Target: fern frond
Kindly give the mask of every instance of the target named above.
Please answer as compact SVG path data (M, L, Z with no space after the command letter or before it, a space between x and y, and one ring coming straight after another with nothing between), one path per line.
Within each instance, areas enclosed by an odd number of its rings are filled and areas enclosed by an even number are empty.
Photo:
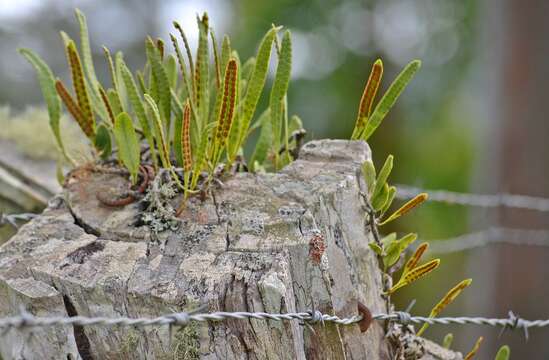
M367 120L371 113L371 108L380 84L383 72L383 62L379 59L374 62L359 105L359 109L352 137L352 139L357 139L359 135L363 132Z
M64 157L68 159L60 133L60 125L59 125L61 114L61 100L57 94L56 91L55 79L51 70L47 64L36 54L32 51L28 49L18 49L19 53L33 66L36 72L41 90L42 93L47 106L50 126L55 138L59 149L64 156Z
M107 111L110 120L112 125L116 124L115 123L114 113L110 104L108 96L103 87L99 86L99 92L104 105Z
M243 104L239 139L237 148L241 147L247 136L248 130L253 116L255 112L258 101L265 84L273 43L278 29L276 28L271 28L261 41L256 59L256 62L247 86L246 94L243 100Z
M273 134L273 152L275 156L275 169L278 169L278 150L280 147L280 140L282 128L282 122L284 107L283 100L286 95L288 89L291 71L292 44L291 41L290 32L286 31L284 34L281 46L276 74L271 93L269 106L271 110L271 118Z
M218 51L218 46L215 34L212 28L209 28L209 31L212 43L213 53L214 59L214 63L216 78L216 88L219 90L221 86L221 62Z
M155 167L157 166L156 154L155 147L155 143L154 139L149 122L145 113L145 109L142 101L139 95L135 82L131 73L125 64L122 64L120 68L122 77L128 96L129 100L136 115L139 121L142 130L148 143L151 152L151 156L153 160Z
M197 18L199 30L199 40L197 52L197 57L195 73L195 85L196 91L195 95L196 105L199 110L199 118L200 116L199 128L202 130L208 118L209 108L209 55L208 34L209 28L208 21L208 17L205 12L201 19Z
M185 172L191 171L192 167L192 155L191 151L190 130L190 123L191 115L190 106L190 102L188 99L185 104L183 118L183 124L181 136L182 145L183 153L183 168Z
M171 115L171 98L169 80L163 65L159 51L150 37L146 41L146 49L147 55L152 71L152 76L156 84L156 88L158 92L158 104L160 108L162 117L168 129Z
M64 85L61 80L58 79L55 84L56 91L62 100L66 107L69 112L79 125L82 130L87 137L93 140L95 134L89 123L83 114L79 106L70 94Z
M182 28L178 22L174 21L173 24L180 34L181 37L185 48L189 64L189 69L190 69L189 73L193 76L191 76L192 79L195 73L195 72L192 54L189 44L188 40L185 33ZM194 84L193 82L192 87L194 90Z
M86 135L93 139L95 135L95 122L87 89L81 62L75 45L73 41L69 41L67 48L67 53L70 67L74 90L76 94L77 102L83 117L83 121L86 123L83 129L86 128Z
M360 137L361 139L366 140L370 137L393 106L400 95L404 90L422 64L419 60L414 60L406 66L393 82L387 91L376 106L371 117L368 118L363 132Z
M160 156L163 167L170 169L172 166L170 160L169 154L169 150L160 116L159 110L153 98L147 94L144 95L145 102L148 108L152 118L154 133L155 131L155 138L157 143Z

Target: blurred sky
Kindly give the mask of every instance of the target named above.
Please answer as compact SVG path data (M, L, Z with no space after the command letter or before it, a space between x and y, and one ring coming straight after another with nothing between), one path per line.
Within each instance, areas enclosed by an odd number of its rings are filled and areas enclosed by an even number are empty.
M102 57L101 45L106 45L113 51L122 50L131 67L142 66L144 62L144 39L147 34L167 39L174 19L182 24L194 48L197 36L196 15L206 10L219 40L226 32L243 60L252 56L260 39L273 23L290 28L294 45L292 76L288 99L290 112L301 116L311 137L349 138L355 120L358 103L372 63L379 57L385 62L385 75L381 88L382 92L404 65L414 59L422 59L423 67L370 142L378 168L389 153L396 154L393 181L428 187L464 191L505 191L549 197L546 140L548 136L543 99L534 101L533 94L547 94L547 87L532 88L536 83L549 84L548 54L547 27L543 27L549 17L548 2L534 0L525 7L521 1L425 0L283 0L271 1L249 0L164 0L0 0L0 105L9 103L16 111L43 102L33 70L16 52L17 47L30 47L45 58L56 75L66 79L68 75L59 29L77 38L77 25L72 12L76 6L87 15L96 67L100 78L107 79L107 68ZM493 303L498 297L497 279L490 276L509 264L487 261L497 258L498 251L481 255L459 254L444 257L442 271L396 298L403 307L413 298L418 298L415 312L426 313L446 290L463 278L471 277L475 279L467 294L449 312L479 315L494 310ZM388 230L403 232L418 231L423 239L455 236L502 220L500 216L440 205L427 205ZM480 333L488 337L480 358L491 358L501 343L496 331L453 330L456 334L456 347L466 352ZM501 305L523 313L545 315L539 310L518 300L505 302ZM517 336L509 338L517 354L526 354L529 348ZM509 182L518 163L525 165L520 171L530 183ZM431 326L427 334L439 341L447 330ZM505 151L522 156L514 163L507 161ZM546 216L532 226L542 227L549 223ZM544 337L534 335L531 344L541 341ZM532 66L520 68L521 61Z

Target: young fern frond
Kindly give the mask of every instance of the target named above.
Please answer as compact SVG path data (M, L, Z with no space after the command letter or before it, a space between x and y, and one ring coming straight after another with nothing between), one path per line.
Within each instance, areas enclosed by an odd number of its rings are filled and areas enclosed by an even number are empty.
M503 345L498 351L495 357L495 360L509 360L510 356L510 347L507 345Z
M371 192L371 198L373 203L377 196L382 195L385 185L387 185L387 180L392 170L393 166L393 159L394 159L393 155L389 155L386 160L382 168L379 173L374 186Z
M417 234L410 233L412 234L408 234L402 238L397 240L395 235L395 239L389 243L386 247L386 253L383 259L385 269L392 267L400 258L402 253L417 239Z

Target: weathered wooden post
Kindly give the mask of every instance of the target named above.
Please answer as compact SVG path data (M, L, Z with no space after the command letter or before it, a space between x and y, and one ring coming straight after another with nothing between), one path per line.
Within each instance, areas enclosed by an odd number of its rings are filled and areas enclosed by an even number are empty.
M387 311L381 292L382 280L376 257L368 246L370 239L359 189L360 165L372 155L365 141L322 140L307 143L302 149L298 160L276 174L239 173L214 186L204 199L192 198L178 221L166 221L161 213L172 211L181 201L167 185L159 186L145 200L157 202L158 208L145 214L145 221L167 229L156 233L143 223L143 203L137 202L117 209L100 205L96 195L126 185L127 180L119 175L97 172L90 168L78 169L70 178L63 194L53 198L44 214L25 226L7 243L0 248L0 316L16 315L21 305L34 315L151 317L173 312L190 310L206 303L209 311L293 312L314 309L344 317L357 315L357 301L365 303L374 314ZM315 324L311 328L295 322L279 322L253 319L193 324L170 332L168 327L60 327L11 330L0 339L1 354L6 359L82 358L87 359L350 359L388 359L390 355L382 324L374 321L367 333L361 333L358 327ZM425 359L460 359L462 355L445 350L425 341Z

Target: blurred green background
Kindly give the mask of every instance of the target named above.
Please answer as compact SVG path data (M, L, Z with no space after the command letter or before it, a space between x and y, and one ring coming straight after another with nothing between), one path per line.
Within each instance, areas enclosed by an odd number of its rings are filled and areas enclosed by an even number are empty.
M189 34L192 47L196 42L196 14L207 10L218 39L226 32L243 59L253 55L260 39L273 23L291 29L294 43L293 76L288 98L290 113L301 115L310 138L349 138L355 121L358 103L372 63L382 57L385 67L382 92L406 63L415 58L423 60L422 68L370 142L376 166L380 166L388 154L396 155L392 182L434 189L487 192L505 191L549 197L547 178L548 167L546 139L549 133L543 114L546 106L539 94L546 94L549 73L545 18L549 13L544 1L533 1L524 6L518 1L427 0L331 1L312 0L242 1L209 0L205 1L56 0L1 0L0 8L0 105L10 105L12 114L1 119L0 139L12 139L6 130L17 126L15 121L8 119L24 112L28 106L41 104L42 100L32 68L15 52L18 47L30 47L37 51L60 77L68 78L66 62L58 31L62 29L76 38L77 29L72 10L77 6L86 14L99 77L107 80L108 70L102 56L101 45L124 52L130 67L144 64L144 39L147 34L167 39L172 20L178 20ZM441 268L432 276L398 293L395 300L399 309L405 308L412 299L418 299L412 313L425 315L446 291L462 279L472 277L473 285L443 314L505 316L511 308L523 316L544 317L547 313L542 305L523 301L525 297L545 296L549 292L542 279L548 271L545 262L548 251L538 250L537 268L528 262L530 251L514 247L494 246L486 249L443 256ZM382 232L418 232L421 240L447 238L494 225L547 229L548 217L540 214L485 211L429 203ZM509 343L516 358L540 359L549 357L549 346L541 342L548 332L532 331L528 345L518 332L498 337L498 329L431 326L425 335L439 342L448 331L455 334L454 348L466 353L480 334L486 336L478 359L492 359L500 344ZM512 285L525 278L538 279L535 286L516 292ZM512 277L501 278L501 268L507 269ZM49 152L38 154L55 160L55 155ZM42 132L33 132L36 137L50 136ZM507 298L500 297L502 289L506 289ZM515 259L513 254L524 260L522 264Z

